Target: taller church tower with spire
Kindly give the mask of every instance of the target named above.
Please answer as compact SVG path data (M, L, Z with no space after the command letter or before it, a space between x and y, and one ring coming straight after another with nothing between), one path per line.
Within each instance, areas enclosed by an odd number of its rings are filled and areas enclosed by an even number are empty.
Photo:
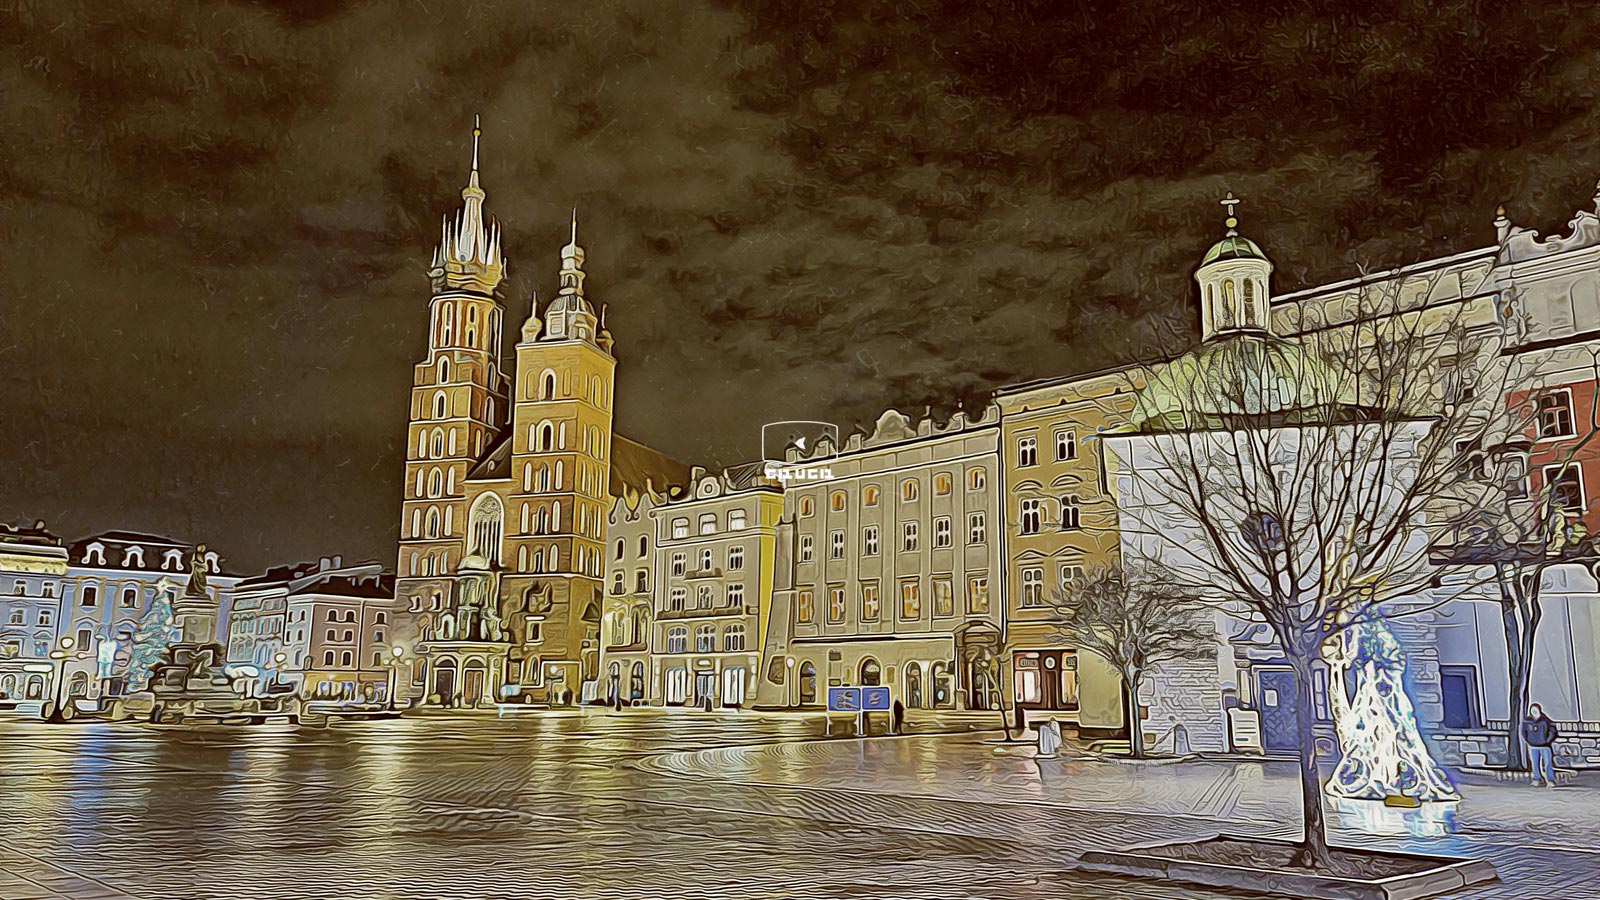
M568 243L561 250L558 292L542 309L536 295L515 350L515 371L502 371L503 287L507 269L498 226L484 211L478 164L480 128L474 123L472 164L459 211L446 216L429 273L432 288L426 355L413 369L396 593L406 612L395 631L407 672L396 691L435 705L473 708L507 700L543 703L576 702L596 683L608 512L618 491L687 483L687 467L613 432L614 344L585 288L585 251L578 243L575 210Z

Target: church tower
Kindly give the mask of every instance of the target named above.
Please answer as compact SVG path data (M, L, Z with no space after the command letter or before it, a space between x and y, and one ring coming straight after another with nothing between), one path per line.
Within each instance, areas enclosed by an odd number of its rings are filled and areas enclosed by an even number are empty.
M472 136L472 163L460 210L445 216L429 273L432 291L426 356L414 367L409 414L406 471L397 573L400 597L448 596L448 576L461 560L466 521L466 477L475 464L499 439L508 409L508 380L500 367L504 308L500 288L507 272L498 224L484 213L479 171L480 126L475 118Z
M593 678L598 659L598 628L605 568L606 516L611 505L610 490L615 360L610 339L585 291L584 250L578 243L575 211L569 241L562 249L558 294L541 312L537 296L515 349L517 382L513 399L510 472L513 494L508 508L507 549L507 592L528 594L525 608L545 611L538 647L528 647L525 665L538 667L553 696L564 686L576 693L583 681Z
M1221 203L1227 210L1225 236L1210 248L1194 275L1201 294L1201 338L1205 340L1240 332L1270 332L1270 275L1274 267L1255 242L1238 234L1236 208L1239 202L1230 192Z

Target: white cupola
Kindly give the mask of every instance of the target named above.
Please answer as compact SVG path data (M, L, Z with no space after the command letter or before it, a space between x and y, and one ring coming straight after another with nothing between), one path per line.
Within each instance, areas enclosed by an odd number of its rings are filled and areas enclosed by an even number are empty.
M1270 332L1270 277L1273 266L1254 242L1238 234L1235 208L1239 202L1230 192L1221 202L1227 209L1225 237L1210 248L1194 275L1201 295L1201 335L1202 341L1242 331Z

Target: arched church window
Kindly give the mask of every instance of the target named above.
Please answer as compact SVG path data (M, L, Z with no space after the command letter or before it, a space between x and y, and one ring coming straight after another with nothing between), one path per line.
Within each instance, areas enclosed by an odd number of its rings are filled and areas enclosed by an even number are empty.
M525 492L532 490L532 463L525 463L523 472L522 487Z
M433 409L433 417L436 419L442 419L446 417L447 407L446 395L443 391L439 391L434 394Z
M438 361L437 374L437 379L439 383L448 383L450 379L450 364L448 358L444 357L440 357Z
M449 537L453 532L453 507L447 506L444 513L443 535Z
M439 538L440 520L439 510L435 507L430 507L427 516L427 538Z
M487 492L479 498L470 515L469 531L473 552L493 563L499 563L501 555L501 540L503 532L503 507L497 495Z
M442 430L436 428L433 433L432 438L432 452L434 457L442 457L444 454L444 434Z
M421 509L414 509L411 524L410 537L421 537Z
M1256 326L1255 291L1255 280L1246 278L1243 282L1243 297L1244 301L1243 310L1244 326Z
M436 498L440 496L442 492L443 478L442 471L436 467L430 471L428 478L427 495L431 498Z
M546 370L542 376L540 395L539 399L544 400L553 399L555 395L556 385L555 374L550 370Z
M454 473L455 469L452 467L446 471L446 492L453 495L455 492L453 481L454 481Z
M558 435L558 440L557 445L559 449L566 449L567 445L567 422L563 421L560 424Z
M553 485L553 489L560 491L564 484L564 472L563 461L557 460L554 470Z
M1231 279L1227 279L1222 283L1223 300L1221 320L1218 324L1218 328L1230 328L1237 327L1238 319L1235 310L1235 282Z
M440 307L441 327L441 344L447 346L452 343L453 333L453 309L451 303L442 303Z
M548 420L539 424L538 429L538 437L537 446L540 451L549 451L554 449L554 426Z

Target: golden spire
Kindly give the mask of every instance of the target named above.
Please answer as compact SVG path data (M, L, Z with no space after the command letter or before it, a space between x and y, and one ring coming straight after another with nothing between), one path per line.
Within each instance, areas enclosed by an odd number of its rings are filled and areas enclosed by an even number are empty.
M1235 198L1230 190L1220 203L1226 208L1226 216L1224 223L1227 230L1227 235L1232 236L1237 235L1238 221L1235 208L1241 201Z

